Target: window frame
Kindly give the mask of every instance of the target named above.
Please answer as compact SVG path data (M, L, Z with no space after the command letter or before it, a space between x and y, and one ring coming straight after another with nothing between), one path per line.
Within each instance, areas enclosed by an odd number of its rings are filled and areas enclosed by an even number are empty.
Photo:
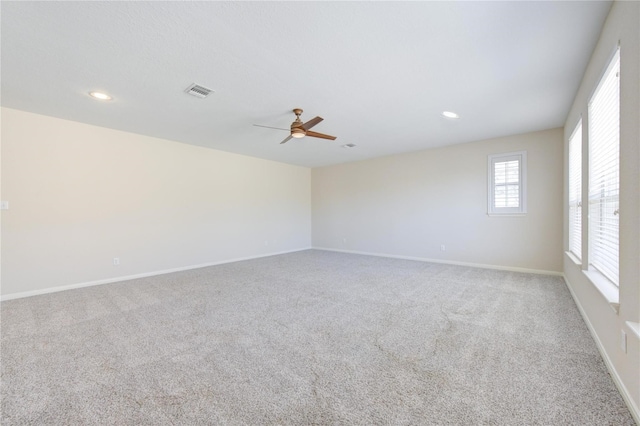
M488 155L488 199L487 214L490 216L524 216L527 212L527 151L517 151L497 154L492 154ZM519 207L496 207L495 202L495 191L496 187L495 180L495 164L517 160L519 165L518 170L519 174L518 185L518 191Z

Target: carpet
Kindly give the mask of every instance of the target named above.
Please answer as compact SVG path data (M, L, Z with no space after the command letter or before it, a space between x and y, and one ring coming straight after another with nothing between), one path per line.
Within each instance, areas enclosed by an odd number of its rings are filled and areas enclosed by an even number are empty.
M311 250L300 252L1 302L1 424L6 425L523 425L630 425L634 424L562 279L558 277Z

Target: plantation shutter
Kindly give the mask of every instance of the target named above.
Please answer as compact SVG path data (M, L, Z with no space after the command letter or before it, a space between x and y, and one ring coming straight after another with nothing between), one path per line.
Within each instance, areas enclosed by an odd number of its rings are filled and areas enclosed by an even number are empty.
M581 254L582 246L581 242L582 224L582 128L582 120L580 120L569 141L569 239L569 251L579 259L581 258Z
M589 104L589 150L590 160L589 187L589 218L590 264L617 285L619 281L619 144L619 112L620 98L619 81L620 59L618 50L592 98Z
M520 205L520 174L519 159L496 162L494 165L494 199L496 208L518 208Z
M526 151L519 152L489 155L489 214L521 214L526 213Z

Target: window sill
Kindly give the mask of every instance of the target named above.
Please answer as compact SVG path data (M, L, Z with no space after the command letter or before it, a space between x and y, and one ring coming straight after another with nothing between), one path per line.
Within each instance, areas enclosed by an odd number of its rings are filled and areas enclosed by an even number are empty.
M581 267L582 264L581 259L579 259L576 255L569 251L566 251L565 254L571 260L578 266Z
M640 323L628 321L626 321L626 324L629 329L633 331L638 338L640 338Z
M613 311L618 315L619 309L619 288L608 279L600 273L594 270L583 270L583 274L589 279L609 304Z
M490 217L522 217L526 216L526 213L488 213L486 214Z

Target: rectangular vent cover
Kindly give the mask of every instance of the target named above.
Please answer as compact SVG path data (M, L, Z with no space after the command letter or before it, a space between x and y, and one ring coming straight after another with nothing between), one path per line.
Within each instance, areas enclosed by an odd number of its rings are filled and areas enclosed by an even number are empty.
M195 83L191 85L184 91L187 93L199 98L206 98L212 91L212 90L196 84Z

